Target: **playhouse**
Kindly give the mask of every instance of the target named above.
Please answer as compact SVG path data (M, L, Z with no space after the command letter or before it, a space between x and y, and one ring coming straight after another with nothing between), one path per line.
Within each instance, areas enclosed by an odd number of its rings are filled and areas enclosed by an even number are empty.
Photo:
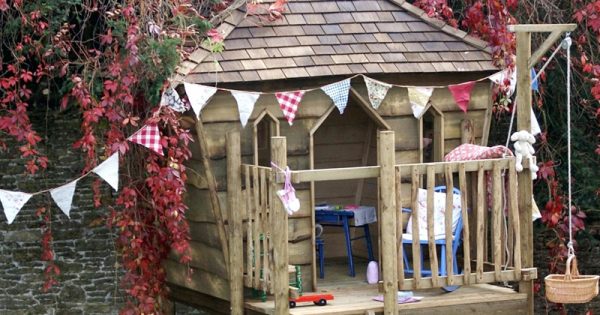
M294 0L287 4L284 18L270 23L246 16L243 10L234 10L219 28L225 34L225 52L213 55L202 48L195 52L178 68L179 82L213 87L212 94L193 123L192 159L188 162L187 214L191 235L192 274L173 257L165 263L173 299L220 313L295 314L368 314L372 312L401 313L482 312L496 309L516 314L528 313L532 302L532 280L537 277L531 261L531 188L524 173L517 174L512 156L481 160L444 162L444 156L463 143L487 146L492 110L492 75L496 73L487 44L432 18L403 0L366 1ZM336 298L325 306L289 308L290 280L297 277L295 290L331 292ZM461 230L458 234L450 210L440 221L447 232L440 236L429 233L408 240L404 235L425 226L434 230L433 201L439 199L449 208L457 207ZM462 286L450 295L428 290L420 303L395 304L396 291L429 289ZM288 214L277 193L284 185L287 175L301 206ZM302 91L294 118L281 109L279 92ZM379 261L379 284L367 285L364 276L369 260ZM468 98L460 100L449 87L469 83ZM519 283L519 291L490 285L500 282ZM419 212L431 214L425 220L406 220ZM519 113L519 127L529 125L529 116ZM376 90L386 89L375 107ZM433 187L453 187L458 193L455 199L450 189ZM379 295L386 297L385 303L372 299ZM183 83L177 90L185 96ZM428 204L419 208L419 198ZM327 262L338 262L340 269ZM344 220L343 212L352 213ZM418 101L426 93L426 101Z

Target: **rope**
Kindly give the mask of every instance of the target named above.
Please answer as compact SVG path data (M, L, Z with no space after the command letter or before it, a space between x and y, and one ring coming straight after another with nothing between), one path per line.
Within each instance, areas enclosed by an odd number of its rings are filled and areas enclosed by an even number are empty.
M572 42L570 37L570 33L568 31L562 44L563 48L567 50L567 103L566 101L567 109L567 154L568 180L568 204L569 226L569 241L567 245L569 255L574 255L572 228L572 203L571 166L571 108L570 104L571 92L570 88L571 86L571 57L570 50Z

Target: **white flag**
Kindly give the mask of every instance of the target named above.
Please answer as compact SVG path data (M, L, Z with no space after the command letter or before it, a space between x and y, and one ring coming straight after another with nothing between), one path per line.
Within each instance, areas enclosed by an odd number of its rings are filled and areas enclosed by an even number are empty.
M243 127L247 124L248 120L252 113L255 104L260 95L260 94L256 93L252 93L239 91L231 91L231 93L237 102L240 119Z
M178 93L172 88L168 88L163 94L161 98L160 106L167 106L178 112L183 112L187 109L186 108L184 104L181 100Z
M11 224L14 220L18 213L28 200L31 198L32 194L29 194L21 192L16 192L4 190L0 190L0 200L2 204L6 218L7 218L8 224Z
M493 82L499 85L502 85L506 79L509 79L509 84L507 93L507 97L511 97L513 95L516 88L516 69L514 69L511 74L509 70L510 69L505 69L490 76L489 79Z
M184 87L189 101L193 110L197 117L201 116L200 115L201 111L211 97L217 92L217 88L209 86L188 83L184 83Z
M119 175L119 156L118 151L112 155L106 160L92 170L93 172L97 174L103 179L116 191L118 191Z
M347 105L348 97L350 86L350 79L345 79L345 80L333 83L322 87L321 89L330 97L341 114L343 113Z
M532 107L531 112L531 134L535 136L541 133L541 129Z
M70 211L74 194L76 188L77 180L76 180L69 183L51 190L50 191L51 196L59 208L70 218Z
M422 116L431 96L433 92L433 88L427 87L408 87L408 94L409 100L414 117L418 119Z
M369 99L373 108L377 110L384 99L387 94L388 90L392 87L392 85L379 81L364 76L364 80L367 87Z

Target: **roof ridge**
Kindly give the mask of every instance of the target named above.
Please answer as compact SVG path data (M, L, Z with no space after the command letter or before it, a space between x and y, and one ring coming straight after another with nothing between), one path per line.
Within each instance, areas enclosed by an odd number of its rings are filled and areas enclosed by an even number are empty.
M405 0L388 0L404 9L408 12L416 16L422 20L429 25L438 29L449 35L456 37L475 47L483 50L491 54L491 48L488 43L474 36L470 35L466 32L452 26L446 22L438 19L429 17L427 13L423 10L417 7Z

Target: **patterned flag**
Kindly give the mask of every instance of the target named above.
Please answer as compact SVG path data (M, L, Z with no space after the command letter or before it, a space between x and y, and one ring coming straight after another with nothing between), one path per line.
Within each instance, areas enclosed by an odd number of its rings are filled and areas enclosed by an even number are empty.
M51 190L50 191L51 196L59 208L70 218L70 212L72 204L74 193L76 188L77 180L76 180L69 183Z
M387 94L388 90L392 87L392 85L379 81L364 76L365 83L367 87L369 99L373 108L377 110L384 99Z
M103 162L94 168L92 171L98 175L103 179L116 191L118 191L119 179L119 156L118 152L116 152Z
M167 106L178 112L183 112L187 109L186 108L184 104L181 100L177 92L172 88L168 88L163 94L161 98L160 106Z
M299 105L305 92L306 91L296 91L292 92L277 92L275 95L279 103L280 107L290 126L292 125Z
M255 104L260 95L259 93L253 93L238 91L233 91L232 89L231 93L237 102L240 119L241 123L244 128L248 121L248 120L252 113Z
M474 81L469 81L469 82L453 85L449 85L448 88L453 96L455 101L460 109L466 114L467 110L471 96L471 92L476 82Z
M324 86L321 88L332 100L340 112L342 115L347 105L348 97L350 86L350 78L337 82Z
M151 125L146 125L128 138L129 141L140 144L150 149L163 157L163 150L162 146L160 142L160 133L157 125L153 124Z
M415 118L419 118L423 115L425 108L428 103L433 91L433 88L427 87L408 87L408 94L409 100L413 114Z
M6 218L7 218L8 224L11 224L14 220L18 213L28 200L31 198L32 194L29 194L21 192L16 192L4 190L0 190L0 201L2 204Z
M217 92L217 88L209 86L188 83L184 83L184 87L189 101L193 110L197 117L199 117L201 111L211 97Z

